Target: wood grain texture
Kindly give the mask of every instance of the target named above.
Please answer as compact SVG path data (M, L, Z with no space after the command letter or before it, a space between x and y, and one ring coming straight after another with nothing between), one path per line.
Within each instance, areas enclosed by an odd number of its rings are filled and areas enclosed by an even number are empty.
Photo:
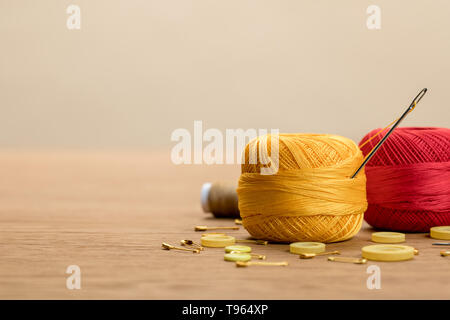
M303 261L288 253L287 244L252 245L255 252L267 255L269 261L286 260L291 264L287 267L264 267L236 268L233 263L223 262L223 249L207 249L199 255L183 252L161 250L161 241L177 244L183 238L199 240L200 234L193 231L194 225L233 225L233 220L215 219L201 211L199 200L199 189L205 181L234 180L240 175L238 166L175 166L170 161L169 152L135 152L67 151L49 152L2 151L0 157L0 298L5 299L301 299L389 299L394 298L417 299L447 299L450 295L450 258L439 257L439 249L431 246L433 240L423 234L407 234L407 244L419 249L421 254L411 261L392 263L370 262L366 265L327 262L325 256ZM366 225L353 240L326 246L330 250L340 250L346 256L359 256L361 247L370 244L370 234L373 230ZM80 266L82 275L82 290L67 290L66 285L66 267L74 264ZM376 264L381 268L381 290L367 290L367 265ZM242 238L249 237L245 230L228 232Z

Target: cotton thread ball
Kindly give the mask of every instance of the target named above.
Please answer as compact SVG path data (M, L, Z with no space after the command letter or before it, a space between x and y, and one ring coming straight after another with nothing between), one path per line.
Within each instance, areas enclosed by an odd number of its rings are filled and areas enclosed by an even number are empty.
M327 243L345 240L351 238L360 230L363 220L363 214L367 207L365 184L366 180L364 172L360 172L354 179L349 178L363 161L363 155L355 143L350 139L336 135L320 134L279 134L278 146L272 146L270 135L259 137L249 142L245 149L245 160L241 166L241 174L237 191L239 200L239 208L243 225L253 237L278 242L314 241ZM272 175L261 175L261 168L269 166L264 164L258 152L258 161L254 164L249 161L255 150L261 150L267 148L273 164L274 154L278 154L278 171Z
M432 226L450 225L450 129L445 128L405 127L395 129L391 135L368 163L365 168L367 179L367 196L369 205L364 219L373 227L386 230L410 232L428 232ZM386 132L382 132L361 148L365 155L382 139ZM361 145L381 130L375 129L367 134L359 144Z

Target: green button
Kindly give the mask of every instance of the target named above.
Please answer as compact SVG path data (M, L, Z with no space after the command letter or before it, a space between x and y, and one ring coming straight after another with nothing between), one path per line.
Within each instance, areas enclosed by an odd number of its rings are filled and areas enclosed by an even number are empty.
M231 245L233 246L229 246L225 247L225 252L228 253L232 252L233 251L237 251L243 253L250 253L252 251L251 247L247 246L239 245Z
M224 256L224 260L227 261L237 262L238 261L246 262L251 260L251 255L247 253L226 253Z

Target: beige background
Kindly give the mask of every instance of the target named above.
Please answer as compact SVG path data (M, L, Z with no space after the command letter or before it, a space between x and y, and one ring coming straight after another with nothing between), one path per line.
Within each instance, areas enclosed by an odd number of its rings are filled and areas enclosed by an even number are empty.
M450 95L448 84L450 48L450 1L390 1L206 0L160 0L146 1L78 0L67 1L1 0L0 5L0 133L0 147L15 148L155 148L171 146L170 135L174 129L182 127L192 130L194 120L204 120L204 128L278 128L283 132L324 132L340 134L358 140L369 130L386 124L400 114L413 96L424 86L431 89L424 102L402 125L437 126L450 126L448 106ZM368 30L366 26L366 8L371 4L378 4L382 10L382 30ZM70 3L81 6L81 30L71 31L66 28L66 8Z

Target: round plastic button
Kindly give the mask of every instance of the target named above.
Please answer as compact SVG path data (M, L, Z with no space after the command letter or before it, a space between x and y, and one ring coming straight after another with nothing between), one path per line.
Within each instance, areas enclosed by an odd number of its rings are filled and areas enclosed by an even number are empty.
M401 243L405 241L405 234L401 233L393 232L375 232L377 233L372 233L372 240L373 242L382 243Z
M296 242L290 244L290 252L294 254L316 253L320 253L325 251L325 245L324 243L314 242Z
M236 244L235 243L235 238L231 236L223 236L215 235L213 236L207 236L201 237L201 245L205 247L214 247L219 248L228 246Z
M408 260L413 258L415 249L409 246L388 244L381 245L372 245L366 246L362 248L362 254L363 258L370 260L379 261L401 261Z
M239 245L231 245L233 246L229 246L225 247L225 252L228 253L232 252L233 251L243 253L249 253L252 251L251 247L247 246Z
M430 230L430 236L435 239L446 240L450 240L450 226L440 226L436 227L432 227Z
M237 262L238 261L246 262L251 260L251 255L247 253L226 253L224 256L224 260L227 261Z

